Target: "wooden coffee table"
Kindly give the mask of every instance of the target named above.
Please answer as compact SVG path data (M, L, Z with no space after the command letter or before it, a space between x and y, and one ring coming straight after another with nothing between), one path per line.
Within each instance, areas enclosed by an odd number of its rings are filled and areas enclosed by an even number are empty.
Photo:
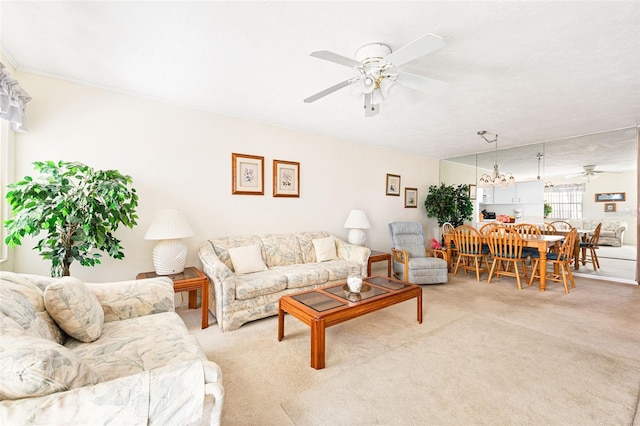
M288 313L311 327L311 367L315 369L325 368L325 329L329 327L413 298L417 298L417 321L422 324L422 288L418 285L406 283L392 278L376 276L363 279L363 290L359 294L350 293L346 284L336 285L292 294L282 297L279 302L278 323L278 342L284 338L284 313Z

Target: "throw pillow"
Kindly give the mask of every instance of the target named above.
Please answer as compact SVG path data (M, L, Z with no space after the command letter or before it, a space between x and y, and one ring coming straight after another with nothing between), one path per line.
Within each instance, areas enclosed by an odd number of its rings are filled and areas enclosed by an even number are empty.
M246 274L268 270L262 258L260 247L256 244L254 245L232 248L228 250L229 255L231 260L236 274Z
M101 334L104 322L104 312L97 298L83 282L73 277L64 277L47 287L44 294L45 306L49 314L60 327L69 335L80 341L87 343L95 341Z
M317 239L312 240L312 241L316 255L317 262L322 262L337 259L335 241L333 235L325 238Z
M0 347L0 363L3 367L0 371L0 400L12 400L47 395L53 393L95 384L101 381L100 375L88 364L72 351L57 343L43 338L32 336L20 331L4 329L3 334L3 343Z

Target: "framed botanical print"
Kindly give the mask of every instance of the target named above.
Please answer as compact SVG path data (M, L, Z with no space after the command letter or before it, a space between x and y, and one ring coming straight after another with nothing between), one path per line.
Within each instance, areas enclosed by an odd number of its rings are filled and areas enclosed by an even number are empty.
M405 188L405 208L417 208L417 204L418 192L417 188Z
M300 171L300 163L280 160L273 160L273 197L299 197L300 195L299 181Z
M477 188L476 184L468 184L468 191L469 199L472 200L476 200L477 192Z
M400 196L400 182L401 178L399 175L387 174L386 177L386 195Z
M232 194L245 195L264 195L264 157L251 155L232 153Z

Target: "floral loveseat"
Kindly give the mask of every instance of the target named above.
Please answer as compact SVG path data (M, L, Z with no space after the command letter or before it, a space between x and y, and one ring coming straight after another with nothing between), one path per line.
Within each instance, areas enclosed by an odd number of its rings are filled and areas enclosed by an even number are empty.
M203 265L203 270L210 280L209 307L214 308L218 325L222 332L236 330L246 322L278 314L279 298L291 293L333 284L345 283L350 274L365 277L370 250L364 247L352 245L325 232L303 232L297 233L275 234L213 238L202 243L199 248L199 256Z
M219 424L224 396L221 371L218 365L208 360L180 317L174 311L174 293L172 280L165 278L98 284L86 284L73 277L55 278L0 271L0 425L49 424L120 424L125 425L170 424Z
M608 218L606 219L570 219L566 221L578 229L591 230L595 229L599 223L602 223L599 240L599 245L605 245L617 247L622 246L624 233L628 227L627 222Z

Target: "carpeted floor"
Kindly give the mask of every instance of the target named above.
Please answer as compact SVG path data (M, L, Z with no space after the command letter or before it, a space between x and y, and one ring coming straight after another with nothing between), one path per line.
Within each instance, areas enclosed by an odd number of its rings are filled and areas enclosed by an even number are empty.
M225 396L222 425L414 425L418 424L455 425L493 424L562 425L640 425L640 415L637 411L640 392L640 290L639 286L578 278L570 294L565 295L561 285L550 283L546 293L529 286L518 292L514 279L505 277L488 284L460 274L445 285L423 286L425 320L421 326L415 320L415 301L406 302L327 329L326 369L316 370L309 367L309 328L290 316L286 317L284 341L277 342L277 317L248 323L234 332L221 333L214 322L207 330L200 330L200 311L178 308L179 312L210 358L220 365L224 374Z

